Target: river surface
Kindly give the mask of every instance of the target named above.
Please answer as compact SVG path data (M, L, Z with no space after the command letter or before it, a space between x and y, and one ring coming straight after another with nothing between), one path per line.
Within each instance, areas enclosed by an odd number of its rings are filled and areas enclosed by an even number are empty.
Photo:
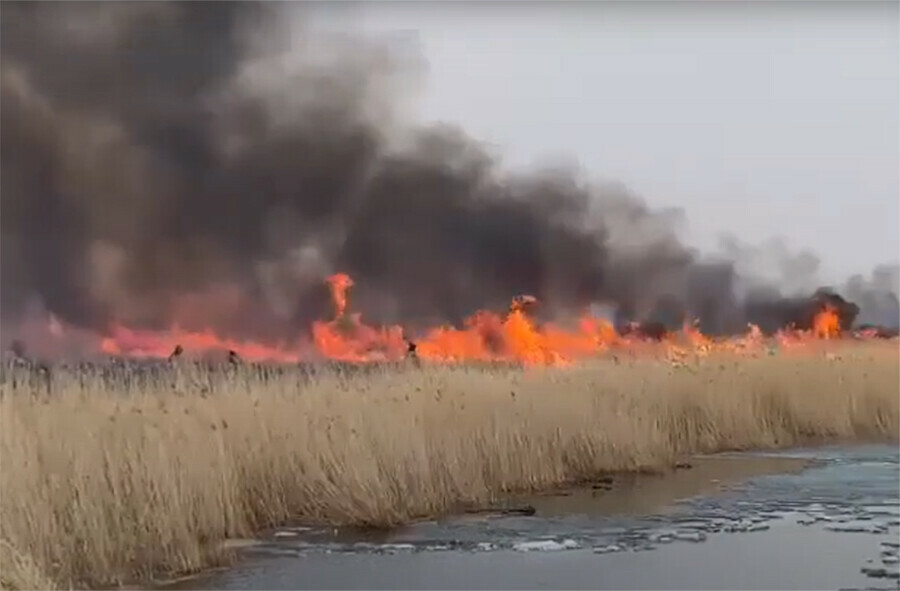
M591 486L509 500L534 507L534 515L482 514L419 523L394 531L375 534L303 527L281 528L243 546L239 563L229 570L172 585L168 589L752 589L898 589L898 533L900 529L900 455L896 446L856 446L793 450L768 454L736 454L691 460L691 465L666 476L636 476Z

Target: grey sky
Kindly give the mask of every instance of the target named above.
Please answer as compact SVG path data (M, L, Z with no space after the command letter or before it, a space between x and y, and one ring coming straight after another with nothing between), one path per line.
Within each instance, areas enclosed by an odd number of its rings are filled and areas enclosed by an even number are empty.
M684 207L688 219L687 239L706 252L714 251L719 233L730 232L747 242L760 242L780 234L793 249L809 248L822 258L821 278L831 282L898 258L900 215L900 43L897 2L711 3L662 2L524 3L474 3L374 2L358 7L329 5L327 20L372 31L417 35L428 63L427 85L417 105L420 119L459 123L475 138L496 146L508 166L517 167L560 155L576 159L593 176L622 181L654 205Z

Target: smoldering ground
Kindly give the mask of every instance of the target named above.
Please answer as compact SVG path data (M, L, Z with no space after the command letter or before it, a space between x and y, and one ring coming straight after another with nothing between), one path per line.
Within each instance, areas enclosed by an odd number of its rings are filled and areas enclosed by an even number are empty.
M70 324L101 331L112 322L151 328L212 326L225 333L263 338L295 335L331 312L324 277L341 270L355 278L352 306L374 322L400 322L411 329L443 321L457 322L480 307L505 308L511 296L525 292L540 298L542 314L558 315L596 301L610 302L628 317L648 317L662 302L699 316L710 331L740 330L749 318L735 294L740 280L733 263L707 265L679 241L680 212L652 210L621 186L590 183L576 170L556 167L513 176L501 170L497 159L458 129L444 126L416 127L404 122L403 105L426 72L421 59L411 48L286 28L297 5L270 3L3 3L0 17L2 68L0 307L5 324L21 316L36 302Z

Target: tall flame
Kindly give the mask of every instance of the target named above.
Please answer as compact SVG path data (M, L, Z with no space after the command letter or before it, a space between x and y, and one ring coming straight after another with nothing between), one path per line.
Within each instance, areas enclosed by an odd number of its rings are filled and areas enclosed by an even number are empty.
M826 305L814 318L813 327L813 331L816 337L822 339L832 339L840 336L841 332L841 327L840 318L837 311L830 305Z
M402 357L406 350L402 328L397 326L378 328L373 328L363 324L359 313L347 315L348 291L354 284L348 274L338 273L326 279L330 288L335 311L335 318L329 322L314 322L312 329L315 346L319 353L329 358L342 361L372 361L398 359Z
M327 282L330 288L335 309L336 318L343 317L347 307L347 292L354 284L349 275L342 273L337 273L327 278Z

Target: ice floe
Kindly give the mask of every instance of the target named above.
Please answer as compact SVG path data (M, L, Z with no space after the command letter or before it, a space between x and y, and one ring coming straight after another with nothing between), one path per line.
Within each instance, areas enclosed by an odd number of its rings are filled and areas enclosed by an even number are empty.
M599 554L605 554L621 552L625 550L622 546L614 544L599 546L593 548L593 552Z
M555 551L570 550L580 548L580 544L574 540L570 539L565 539L561 541L551 540L537 540L517 543L512 546L513 550L521 552L544 551Z
M282 530L274 532L274 538L282 538L295 537L299 536L299 532L288 530Z
M677 540L684 541L697 542L697 543L705 541L707 537L705 533L701 531L677 531L673 537Z
M873 522L861 520L850 521L835 523L831 523L825 526L826 531L849 533L872 533L880 534L888 532L888 526L878 522Z

